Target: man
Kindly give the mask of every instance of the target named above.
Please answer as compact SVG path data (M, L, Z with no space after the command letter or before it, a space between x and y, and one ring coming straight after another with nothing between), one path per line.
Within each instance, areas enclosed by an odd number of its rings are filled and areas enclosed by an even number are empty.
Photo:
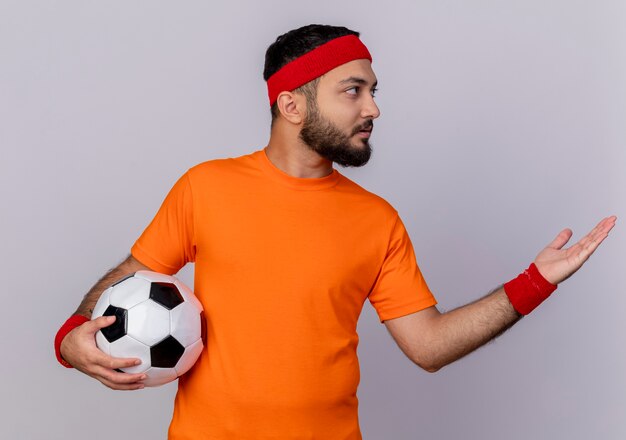
M56 337L59 360L118 390L142 389L143 374L122 374L115 369L134 365L138 360L112 358L96 349L94 333L114 322L110 316L88 321L96 301L105 287L127 274L144 268L172 274L191 261L195 262L195 293L203 304L207 318L207 347L195 367L180 379L169 438L260 439L360 439L356 392L359 380L356 325L364 302L368 298L403 352L419 366L432 373L496 337L545 300L557 285L577 271L612 229L616 217L605 218L575 246L564 249L573 232L564 229L537 257L532 265L518 277L478 301L442 315L416 264L411 241L395 208L337 172L331 165L363 166L371 156L369 140L379 110L374 100L377 81L371 66L371 56L354 31L339 27L311 25L283 34L267 49L265 71L272 116L272 130L267 148L240 157L206 162L191 169L176 182L151 224L133 246L129 258L105 275L88 293L74 315Z

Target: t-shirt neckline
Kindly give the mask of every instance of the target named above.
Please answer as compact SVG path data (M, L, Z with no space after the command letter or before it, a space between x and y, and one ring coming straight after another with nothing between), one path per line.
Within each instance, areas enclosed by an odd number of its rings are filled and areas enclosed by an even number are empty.
M335 168L329 175L319 178L303 178L291 176L280 169L272 163L267 154L266 147L254 153L263 170L276 181L290 188L298 190L320 190L330 188L337 184L341 175Z

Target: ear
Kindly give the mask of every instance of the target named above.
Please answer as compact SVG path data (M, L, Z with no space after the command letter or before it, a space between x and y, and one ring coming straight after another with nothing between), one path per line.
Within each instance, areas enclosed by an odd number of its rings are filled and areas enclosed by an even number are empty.
M282 91L278 96L276 103L279 111L283 118L285 118L290 123L298 125L304 120L306 105L304 96L286 91Z

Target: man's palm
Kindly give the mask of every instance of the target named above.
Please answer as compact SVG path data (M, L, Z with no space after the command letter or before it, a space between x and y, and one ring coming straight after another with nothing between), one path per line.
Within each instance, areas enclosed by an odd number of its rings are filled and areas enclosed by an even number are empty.
M539 271L547 280L553 284L557 284L568 278L579 269L608 235L609 231L614 227L616 220L616 216L612 216L606 218L599 222L597 226L577 243L568 248L562 249L572 236L572 231L569 229L562 230L551 243L536 256L535 263Z

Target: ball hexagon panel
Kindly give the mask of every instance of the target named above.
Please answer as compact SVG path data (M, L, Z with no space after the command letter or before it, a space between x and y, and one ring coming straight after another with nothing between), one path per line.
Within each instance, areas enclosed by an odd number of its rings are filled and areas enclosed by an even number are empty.
M180 293L176 285L171 283L153 282L150 289L150 298L167 309L170 310L183 303L184 299Z
M100 330L104 336L110 343L114 342L122 337L126 334L127 330L127 310L122 308L116 307L110 304L104 312L102 316L115 316L116 318L115 322L109 326L105 327Z
M170 313L171 323L171 328L170 332L185 348L201 338L201 327L200 314L193 304L186 302L174 308Z
M150 355L150 348L146 345L127 335L110 344L110 355L114 357L123 358L138 358L142 361L140 365L124 368L123 367L122 371L133 374L143 372L149 368L151 360Z
M179 376L187 372L195 363L201 354L204 346L202 340L199 340L194 343L186 348L183 354L175 368L178 376Z
M129 309L141 303L149 298L150 288L150 284L148 281L138 278L133 277L126 279L123 283L119 283L113 286L109 301L111 305L124 308Z
M168 336L167 338L151 347L150 346L151 363L153 367L166 368L174 368L186 349L174 337Z
M176 370L173 368L158 368L152 367L144 373L148 376L144 381L144 385L151 387L162 385L169 382L174 381L177 377Z
M149 346L152 346L164 339L169 335L170 329L170 312L160 305L151 300L147 300L128 310L128 319L127 334L137 340Z

